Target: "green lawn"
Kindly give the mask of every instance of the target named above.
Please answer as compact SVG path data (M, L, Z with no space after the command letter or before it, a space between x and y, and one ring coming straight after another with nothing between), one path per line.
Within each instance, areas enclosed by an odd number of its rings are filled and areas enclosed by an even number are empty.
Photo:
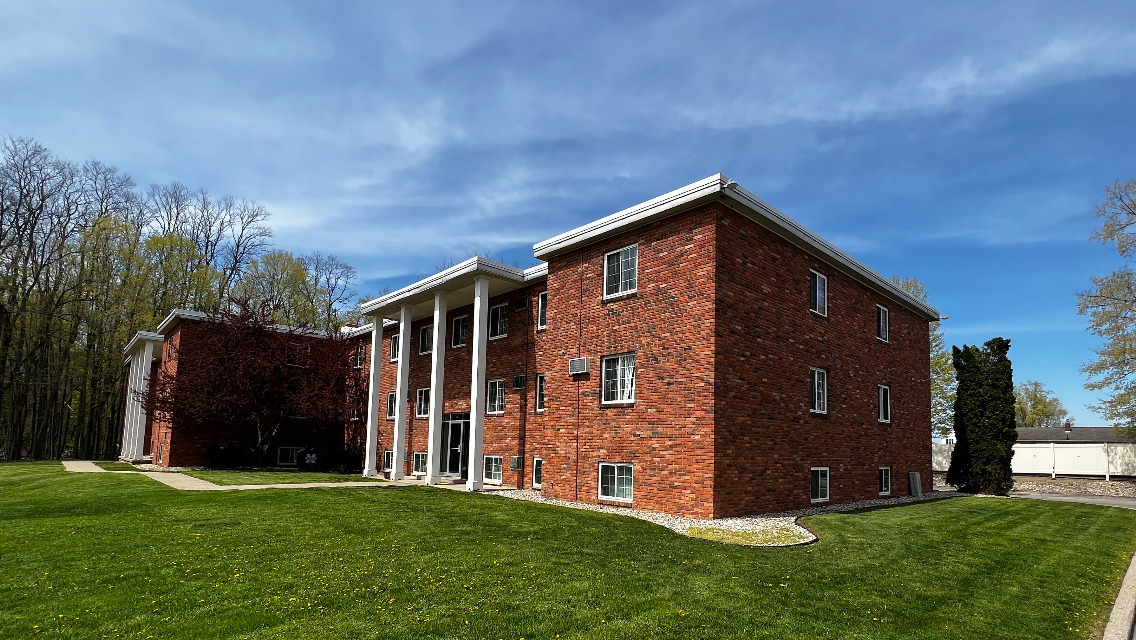
M58 463L3 463L0 472L0 637L82 638L523 638L1086 638L1106 617L1136 541L1136 512L1083 505L986 498L960 498L855 514L824 515L804 521L822 537L818 544L791 548L750 548L688 538L631 518L424 487L284 489L236 492L179 492L137 474L66 474Z
M137 471L139 470L132 465L124 462L116 461L95 461L94 463L101 468L108 471Z
M305 472L293 470L283 469L279 470L262 470L250 471L228 470L212 470L186 471L182 473L220 485L268 484L286 483L333 482L383 481L379 478L368 478L358 474L348 475L332 473L312 472Z

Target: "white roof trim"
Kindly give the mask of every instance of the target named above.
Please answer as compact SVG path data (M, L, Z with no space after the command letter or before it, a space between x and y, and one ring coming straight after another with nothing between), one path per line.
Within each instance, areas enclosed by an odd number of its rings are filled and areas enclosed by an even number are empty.
M524 281L527 282L538 280L547 277L548 271L548 263L542 263L524 270Z
M351 338L368 333L372 332L374 327L374 323L369 323L364 325L341 331L344 338Z
M123 355L130 355L138 344L142 342L163 342L165 337L160 334L146 331L138 331L127 344L123 351Z
M203 312L181 309L175 309L158 325L157 332L164 335L170 328L180 320L184 319L193 320L208 321L212 319L210 315Z
M369 314L377 309L436 288L442 288L451 281L473 273L481 273L521 284L525 282L525 271L520 269L480 257L474 257L391 293L363 303L360 307L362 314Z

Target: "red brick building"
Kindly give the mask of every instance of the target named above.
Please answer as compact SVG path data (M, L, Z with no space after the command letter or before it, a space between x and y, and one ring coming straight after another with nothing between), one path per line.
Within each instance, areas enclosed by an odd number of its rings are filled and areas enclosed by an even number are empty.
M463 481L471 491L492 485L539 489L547 497L712 518L803 508L819 502L845 502L931 490L929 325L938 312L719 174L536 244L540 265L524 270L476 257L361 306L373 323L350 334L358 342L355 372L367 378L368 396L347 398L366 425L364 474L421 477L426 484ZM154 453L179 449L160 426L154 429ZM167 343L179 340L177 331L158 328Z

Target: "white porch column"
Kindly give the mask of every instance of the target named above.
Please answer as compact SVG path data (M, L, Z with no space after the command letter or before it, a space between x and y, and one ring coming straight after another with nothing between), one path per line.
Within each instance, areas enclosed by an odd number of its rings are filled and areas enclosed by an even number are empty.
M120 459L135 461L143 459L146 424L146 412L140 396L148 392L150 383L150 367L153 359L154 341L147 339L142 341L140 348L136 348L130 355L130 368L128 376L128 393L125 416L123 438L120 453Z
M363 476L373 477L378 475L377 462L379 412L382 395L379 389L383 323L383 319L375 315L372 319L373 323L369 370L367 428L367 432Z
M437 484L440 474L442 417L444 408L444 368L446 347L448 300L446 292L440 291L435 293L434 308L433 345L431 364L431 373L427 469L425 483L429 485Z
M399 336L396 393L396 408L393 445L393 466L390 476L391 480L398 480L404 478L406 433L409 386L409 367L411 332L411 306L403 305L400 310Z
M468 475L466 486L469 491L481 491L483 484L483 446L486 393L486 360L489 302L488 279L478 276L474 281L474 292L471 391Z

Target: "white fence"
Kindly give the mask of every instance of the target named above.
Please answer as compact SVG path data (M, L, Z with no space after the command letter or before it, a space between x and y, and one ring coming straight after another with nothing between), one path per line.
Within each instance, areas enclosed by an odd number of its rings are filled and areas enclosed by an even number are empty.
M1136 443L1091 443L1057 442L1053 443L1018 443L1014 445L1014 455L1012 461L1012 471L1016 474L1033 474L1095 476L1102 476L1109 480L1111 475L1136 476ZM948 469L953 445L932 444L932 462L934 471L944 472Z

